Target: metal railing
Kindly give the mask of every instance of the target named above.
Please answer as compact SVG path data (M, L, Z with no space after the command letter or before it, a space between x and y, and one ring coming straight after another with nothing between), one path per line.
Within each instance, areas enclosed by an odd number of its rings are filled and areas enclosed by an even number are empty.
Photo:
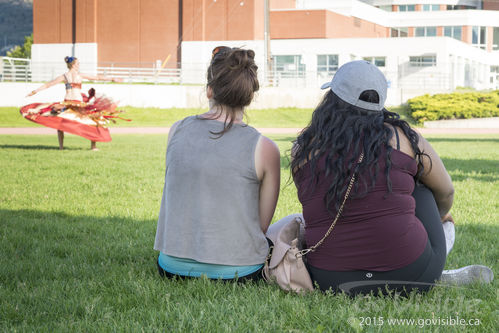
M142 68L134 67L116 67L97 67L97 74L102 75L122 78L129 82L138 82L161 83L181 83L181 69L162 68L146 67Z
M16 58L2 57L0 64L0 81L21 82L30 82L32 77L31 76L31 61L28 59Z
M186 65L182 68L163 68L156 63L138 64L124 64L110 63L105 66L98 66L81 63L82 72L121 78L127 83L176 84L204 84L206 76L206 64L194 64ZM434 62L431 66L415 67L409 62L399 65L398 72L387 71L381 68L390 83L390 87L401 89L412 89L416 88L431 90L452 90L456 82L456 73L440 71ZM67 70L65 63L33 63L28 59L2 57L0 61L0 82L48 82ZM301 71L278 71L274 69L266 74L265 83L263 71L259 72L261 86L286 87L318 87L332 78L335 72ZM499 79L494 71L496 67L492 67L490 75L492 89L497 89ZM469 71L470 79L465 81L471 85L478 80L475 76L473 71ZM445 67L446 63L438 65ZM484 79L488 82L488 76Z

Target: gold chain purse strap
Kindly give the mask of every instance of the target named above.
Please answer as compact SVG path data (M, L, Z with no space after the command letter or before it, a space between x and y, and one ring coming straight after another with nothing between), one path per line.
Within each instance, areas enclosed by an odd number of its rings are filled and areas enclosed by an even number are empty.
M310 252L314 252L325 240L331 233L339 218L343 210L345 203L349 196L352 188L355 181L355 174L353 174L348 186L342 202L339 208L336 216L328 230L321 240L320 240L313 246L307 249L304 249L300 251L295 255L299 256L303 256L309 253ZM357 164L360 164L362 161L364 156L363 151L360 155L359 159Z

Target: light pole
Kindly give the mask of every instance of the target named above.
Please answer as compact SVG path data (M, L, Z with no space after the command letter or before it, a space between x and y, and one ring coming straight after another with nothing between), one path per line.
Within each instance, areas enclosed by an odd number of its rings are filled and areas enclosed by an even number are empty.
M75 54L75 50L76 36L76 0L72 0L72 55L74 58Z
M265 0L264 3L264 56L265 60L264 73L264 81L266 85L269 81L271 67L271 63L270 40L270 19L269 0Z

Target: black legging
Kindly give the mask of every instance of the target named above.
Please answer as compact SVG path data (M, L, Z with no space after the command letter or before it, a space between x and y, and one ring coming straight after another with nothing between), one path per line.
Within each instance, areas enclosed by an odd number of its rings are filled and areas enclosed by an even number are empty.
M331 288L335 291L342 290L350 294L367 293L371 291L377 291L379 287L384 291L387 284L389 289L403 292L412 290L427 291L435 281L439 279L445 265L446 257L446 246L445 237L439 212L432 192L423 185L416 185L413 195L416 202L416 209L415 214L424 226L428 235L428 241L425 250L414 262L404 267L394 270L381 272L369 271L330 271L308 266L312 278L319 286L323 292Z

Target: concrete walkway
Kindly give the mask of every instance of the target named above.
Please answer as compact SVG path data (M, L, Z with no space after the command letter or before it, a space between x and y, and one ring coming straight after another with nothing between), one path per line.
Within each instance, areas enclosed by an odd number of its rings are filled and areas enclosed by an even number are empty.
M420 133L425 134L499 134L499 128L416 128ZM55 135L57 130L45 127L33 127L5 128L0 127L0 135ZM169 130L169 127L112 127L110 130L111 134L167 134ZM301 131L301 128L258 128L259 131L264 134L284 134L295 135Z

